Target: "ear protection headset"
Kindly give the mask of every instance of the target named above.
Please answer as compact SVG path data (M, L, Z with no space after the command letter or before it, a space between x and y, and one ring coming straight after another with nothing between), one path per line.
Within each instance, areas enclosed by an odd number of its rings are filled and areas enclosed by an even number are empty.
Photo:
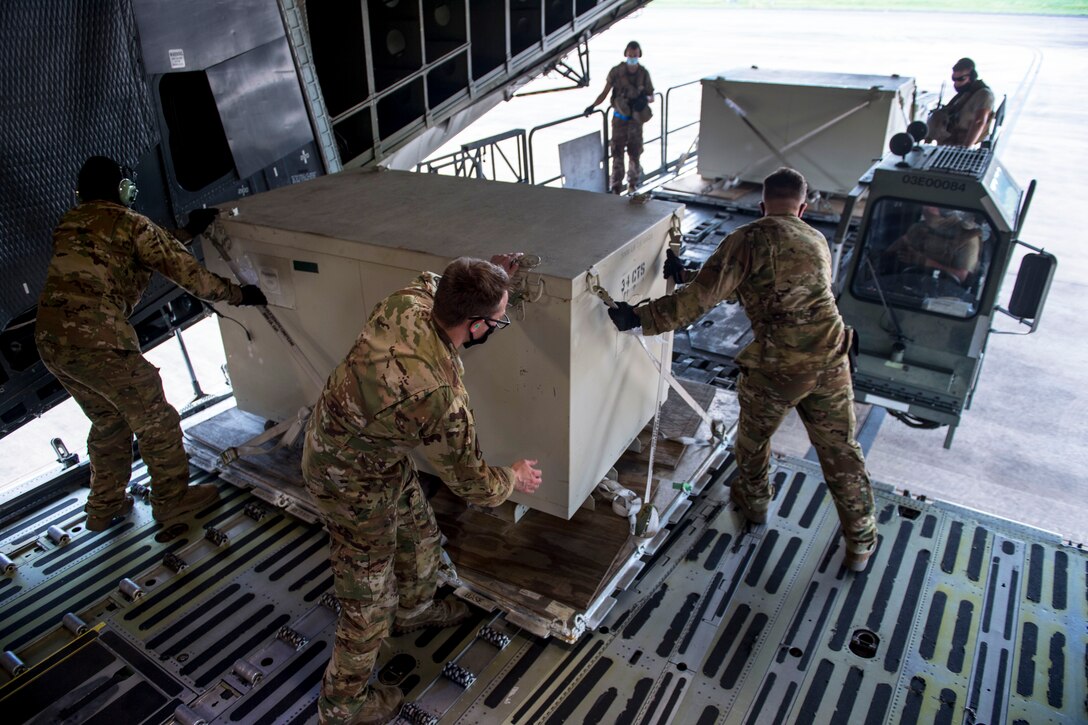
M117 191L119 200L123 205L131 207L138 195L138 188L132 177L136 176L129 167L122 166L121 169L122 178L119 183Z
M76 192L76 203L83 203L85 196L94 199L114 200L114 193L117 202L130 207L137 198L138 190L134 180L135 174L129 167L120 165L108 157L100 156L92 156L86 160L80 170ZM117 185L114 190L113 184L116 180Z

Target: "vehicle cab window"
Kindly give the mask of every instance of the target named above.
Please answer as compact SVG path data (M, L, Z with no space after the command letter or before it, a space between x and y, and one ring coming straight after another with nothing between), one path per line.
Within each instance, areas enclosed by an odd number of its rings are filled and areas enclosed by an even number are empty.
M875 301L910 309L920 309L955 318L970 318L978 312L996 237L992 226L985 216L976 212L898 199L884 198L875 201L860 249L860 263L851 288L856 297Z

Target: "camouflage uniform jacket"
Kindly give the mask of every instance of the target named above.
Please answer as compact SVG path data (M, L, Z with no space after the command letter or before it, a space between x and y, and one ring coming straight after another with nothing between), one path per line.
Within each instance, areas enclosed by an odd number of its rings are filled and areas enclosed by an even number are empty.
M769 215L738 228L721 243L689 284L676 292L636 308L645 334L650 335L687 326L723 300L739 298L752 324L755 340L741 351L736 360L741 367L768 372L793 373L826 369L841 363L846 352L846 331L831 290L831 261L826 237L794 215Z
M312 461L319 461L325 470L322 479L328 495L340 494L338 482L364 482L368 485L395 485L412 465L408 456L417 447L451 489L466 500L486 506L498 506L512 493L516 479L512 468L487 466L478 444L468 395L462 381L463 366L456 349L432 322L431 313L439 276L426 272L410 285L379 303L344 361L333 371L311 417L306 444Z
M155 270L203 300L241 302L241 288L210 272L202 266L182 244L145 217L117 203L97 200L81 204L64 215L54 233L54 250L37 312L36 335L55 344L75 347L140 351L137 334L128 320Z
M901 264L925 267L930 259L947 268L961 278L977 269L981 251L981 231L977 225L966 223L955 217L941 219L935 223L919 222L911 226L903 236L889 247L886 253L894 253Z
M631 101L640 95L651 96L655 93L650 75L643 66L639 65L634 73L628 72L626 63L621 63L611 68L606 79L612 85L611 106L621 114L628 117L632 117Z

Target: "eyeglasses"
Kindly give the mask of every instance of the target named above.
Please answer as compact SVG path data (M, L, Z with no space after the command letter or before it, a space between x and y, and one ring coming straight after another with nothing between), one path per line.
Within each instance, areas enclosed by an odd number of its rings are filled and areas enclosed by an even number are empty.
M951 79L955 82L958 82L970 79L969 73L964 75L953 75Z
M503 329L511 324L511 320L505 313L501 319L495 319L487 317L473 317L469 319L472 321L483 321L493 324L495 329Z

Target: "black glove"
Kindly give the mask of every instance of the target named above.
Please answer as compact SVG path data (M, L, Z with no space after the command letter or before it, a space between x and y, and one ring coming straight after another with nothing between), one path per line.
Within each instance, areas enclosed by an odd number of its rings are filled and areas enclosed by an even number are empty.
M201 208L190 212L188 221L184 228L193 238L201 234L208 228L219 213L218 208Z
M608 315L619 331L626 331L642 325L641 320L633 307L625 301L616 302L616 308L608 308Z
M672 278L676 283L681 284L684 282L683 275L686 267L677 254L669 247L666 251L666 259L663 266L663 277L666 279Z
M242 295L242 301L237 305L242 306L267 305L267 298L257 285L245 285L241 287Z
M584 116L588 116L592 114L595 110L595 106L594 105L590 105L585 108L585 109L583 113Z
M640 95L631 100L630 105L632 111L637 112L644 110L648 105L648 101L645 95Z

